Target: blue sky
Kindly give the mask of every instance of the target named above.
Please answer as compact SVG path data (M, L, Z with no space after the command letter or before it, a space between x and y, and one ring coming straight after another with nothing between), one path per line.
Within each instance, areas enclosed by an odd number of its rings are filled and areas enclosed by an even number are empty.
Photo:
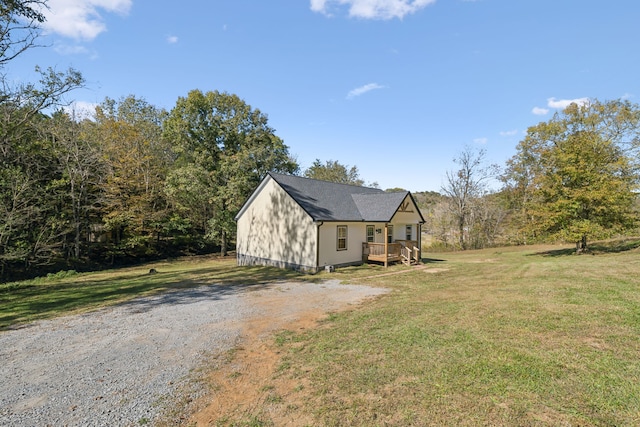
M71 98L81 105L101 103L107 96L115 99L132 94L168 111L191 90L231 92L269 116L269 122L304 169L317 158L357 166L365 182L378 182L381 188L401 187L411 191L440 190L446 171L456 169L453 160L466 146L487 150L487 161L504 165L529 127L550 118L570 101L625 99L639 103L640 57L637 41L637 23L640 18L640 1L631 0L366 0L222 0L173 2L130 0L49 0L48 20L41 43L48 46L30 51L10 64L6 71L16 79L31 80L34 66L78 69L87 80L87 88L74 92Z

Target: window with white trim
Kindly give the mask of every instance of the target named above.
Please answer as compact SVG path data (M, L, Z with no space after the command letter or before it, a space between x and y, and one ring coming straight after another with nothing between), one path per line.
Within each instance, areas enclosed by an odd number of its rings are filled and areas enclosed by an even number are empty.
M412 225L406 225L406 233L405 231L406 236L406 240L412 240L412 234L413 236L412 229L413 229Z
M387 228L387 242L389 243L393 243L393 225L388 225Z
M367 243L370 243L375 242L375 234L374 225L367 225L366 228L366 239Z
M345 225L341 225L337 226L337 250L339 251L343 250L347 250L347 226Z

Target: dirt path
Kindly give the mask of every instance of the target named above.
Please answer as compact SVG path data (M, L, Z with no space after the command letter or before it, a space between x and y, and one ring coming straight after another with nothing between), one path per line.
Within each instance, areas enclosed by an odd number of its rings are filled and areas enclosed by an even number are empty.
M279 366L282 362L281 355L274 343L273 333L284 330L299 332L309 328L317 327L318 321L326 317L328 313L347 309L388 291L384 289L350 285L336 285L335 281L320 285L308 286L303 290L292 288L290 284L279 285L279 292L254 292L250 294L249 300L259 314L245 322L243 329L243 338L230 361L211 373L209 380L212 385L212 393L201 400L198 406L203 408L192 416L186 425L209 426L224 425L227 420L245 420L260 413L279 426L293 426L312 425L312 420L286 410L302 397L295 391L301 388L300 381L280 377L274 382L274 377ZM286 402L286 407L279 405L280 401Z

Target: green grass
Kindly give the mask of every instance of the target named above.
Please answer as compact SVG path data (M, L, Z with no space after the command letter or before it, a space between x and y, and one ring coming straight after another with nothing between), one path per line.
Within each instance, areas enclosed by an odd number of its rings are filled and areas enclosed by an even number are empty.
M73 272L64 272L28 281L0 284L0 329L4 329L40 319L44 319L75 312L91 310L125 301L143 295L148 295L173 289L206 285L219 285L220 293L233 291L237 286L248 287L280 280L304 277L295 272L265 267L240 268L235 265L235 259L221 259L202 257L172 262L160 262L137 267L113 270L95 273L80 274ZM151 268L156 269L157 273L149 274ZM305 280L315 280L307 276Z
M268 414L277 407L314 416L314 425L331 426L572 426L640 426L640 240L593 244L592 254L576 256L571 247L520 247L427 255L427 270L409 270L401 265L386 269L376 266L351 267L312 277L270 268L238 268L230 261L201 259L89 274L63 274L34 281L0 285L0 326L4 327L67 313L93 309L141 295L182 287L219 284L221 292L282 279L316 280L330 278L347 282L392 288L393 292L347 312L332 313L320 328L303 332L281 331L273 339L283 357L273 377L274 390L265 406L242 420L226 420L219 425L275 425ZM284 392L277 385L286 380L298 386L290 393ZM157 268L158 274L148 274L149 268Z
M286 361L291 377L298 378L303 371L313 385L302 409L315 415L317 425L338 426L510 425L617 425L640 425L640 255L637 244L618 250L601 250L598 254L577 256L547 248L517 248L440 254L430 267L448 270L433 274L420 271L351 281L393 288L395 292L357 310L334 315L323 328L295 336L280 334L276 343L287 350Z

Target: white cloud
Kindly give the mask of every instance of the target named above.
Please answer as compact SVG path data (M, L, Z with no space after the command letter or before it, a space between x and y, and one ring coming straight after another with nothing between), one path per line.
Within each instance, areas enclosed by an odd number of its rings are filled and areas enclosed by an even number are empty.
M396 18L402 19L405 16L416 12L435 2L437 0L310 0L310 6L312 11L331 16L329 9L332 5L341 6L346 5L349 9L349 16L358 18L369 19L379 19L386 20Z
M173 44L177 43L179 39L178 38L177 36L168 36L167 39L166 39L169 44Z
M532 113L536 115L544 115L548 114L549 110L549 109L539 107L535 107L532 109Z
M42 27L47 31L67 37L90 41L106 30L106 25L103 18L100 14L100 10L110 13L117 13L123 15L128 14L132 4L132 0L50 0L47 2L48 8L43 10L46 20Z
M476 138L472 141L476 144L482 145L486 145L488 141L488 138L484 137L480 138Z
M311 0L310 2L311 10L315 12L325 13L326 9L326 0Z
M499 132L500 136L506 137L507 136L515 136L518 132L518 130L516 129L508 131L503 131Z
M553 97L548 99L548 107L556 109L560 109L564 110L567 107L573 103L577 104L577 105L581 106L585 105L589 103L589 98L580 98L568 100L557 100Z
M65 55L76 55L80 54L87 55L91 52L84 46L78 45L56 44L53 49L60 54Z
M75 120L92 119L95 114L95 110L98 105L99 104L82 101L75 101L70 105L63 108L65 112L72 116Z
M360 96L370 91L384 88L385 86L380 85L376 83L370 83L352 90L348 93L346 98L348 99L352 99L356 97Z

